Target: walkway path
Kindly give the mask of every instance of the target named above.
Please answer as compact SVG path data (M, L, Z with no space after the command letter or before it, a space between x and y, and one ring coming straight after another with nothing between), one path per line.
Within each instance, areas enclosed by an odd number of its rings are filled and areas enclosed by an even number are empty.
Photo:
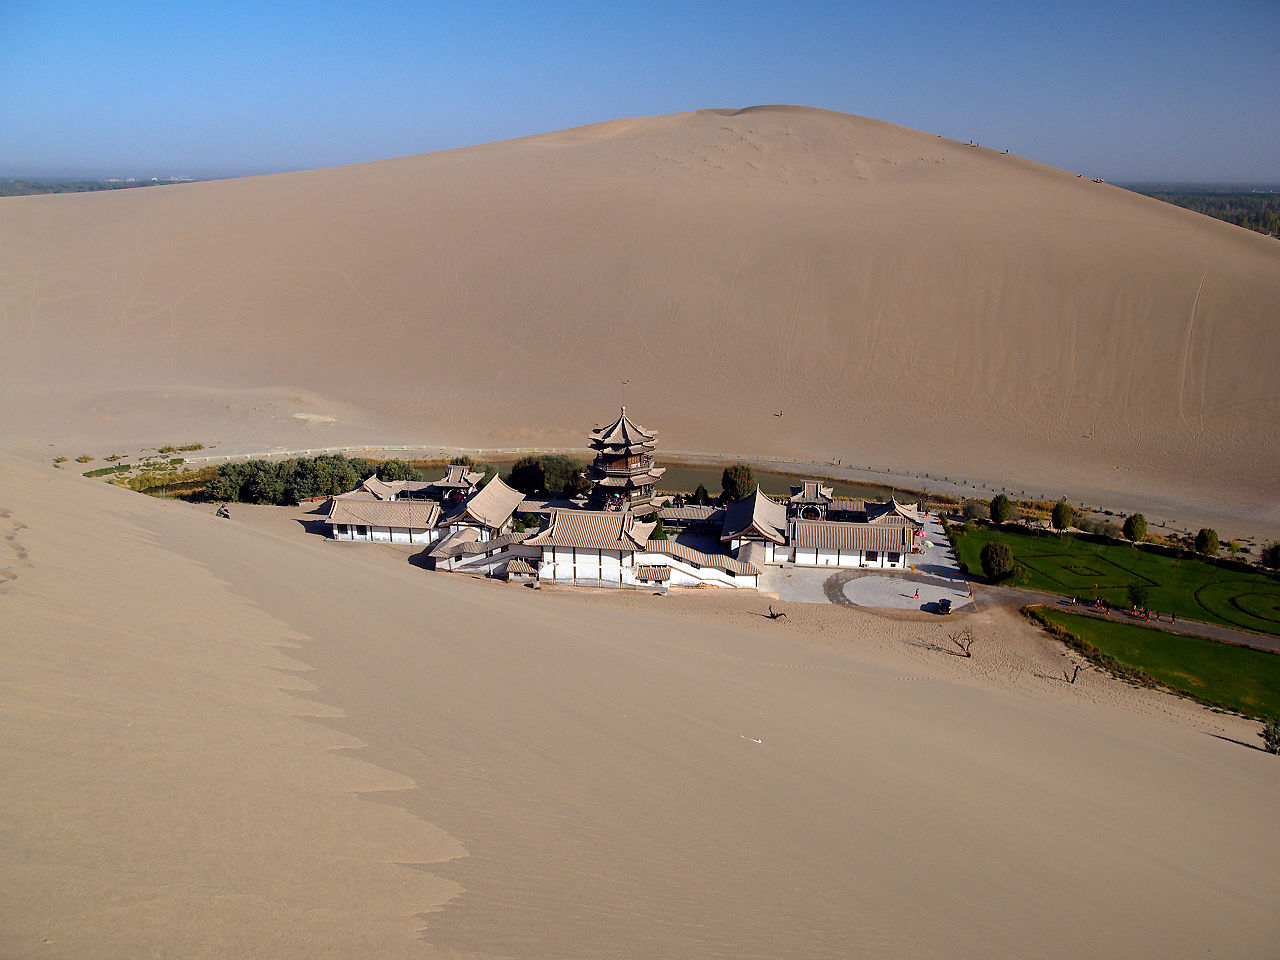
M1244 630L1192 620L1179 620L1173 623L1164 618L1157 622L1130 617L1125 610L1113 610L1109 615L1098 612L1087 604L1071 605L1070 598L1056 594L1016 587L985 586L975 585L974 590L979 600L1020 607L1035 604L1122 623L1126 623L1241 645L1272 652L1280 653L1280 638Z

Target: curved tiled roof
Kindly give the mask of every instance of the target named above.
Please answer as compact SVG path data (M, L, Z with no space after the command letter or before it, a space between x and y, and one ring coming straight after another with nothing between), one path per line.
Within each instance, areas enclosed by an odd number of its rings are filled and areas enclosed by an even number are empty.
M769 498L758 485L752 494L727 506L721 537L722 541L743 538L764 538L779 544L785 543L787 522L785 506Z
M467 497L452 514L442 520L443 525L471 521L495 529L499 528L505 524L525 498L523 493L508 486L499 477L495 476L484 487Z
M833 499L833 487L823 486L819 480L804 480L800 486L791 486L792 495L789 501L794 504L816 504L823 503L830 504Z
M658 435L647 431L627 416L625 406L623 406L617 419L609 425L592 431L590 445L598 450L603 447L632 449L649 447L656 439Z
M529 546L573 547L583 549L596 549L634 551L643 549L655 524L639 522L631 511L554 510L546 527L524 542Z
M330 525L342 524L413 529L431 529L436 526L440 513L439 505L433 501L409 500L345 499L341 497L336 497L331 500L330 512L325 522Z
M675 540L649 540L644 551L650 554L664 554L697 566L715 568L737 576L757 575L761 572L755 565L724 554L711 554Z
M851 552L868 551L906 553L910 551L912 534L908 526L895 524L885 525L862 523L799 520L793 522L791 532L791 544L798 549L837 550Z

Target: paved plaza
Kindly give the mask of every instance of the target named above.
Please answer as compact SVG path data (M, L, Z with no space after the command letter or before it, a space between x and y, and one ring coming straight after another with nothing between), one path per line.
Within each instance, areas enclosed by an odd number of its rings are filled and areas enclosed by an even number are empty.
M840 568L798 567L791 563L766 566L760 580L760 589L792 602L833 603L874 608L937 612L940 599L951 599L953 610L972 603L969 585L960 573L949 542L938 521L930 515L926 523L924 541L928 542L920 554L912 554L912 568L905 571L892 571L873 568L860 569Z

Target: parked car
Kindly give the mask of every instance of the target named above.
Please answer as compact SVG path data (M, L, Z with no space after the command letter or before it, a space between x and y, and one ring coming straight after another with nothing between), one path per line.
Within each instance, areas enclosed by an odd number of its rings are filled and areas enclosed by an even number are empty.
M950 599L943 598L939 601L938 605L940 614L950 614L952 607L952 603Z

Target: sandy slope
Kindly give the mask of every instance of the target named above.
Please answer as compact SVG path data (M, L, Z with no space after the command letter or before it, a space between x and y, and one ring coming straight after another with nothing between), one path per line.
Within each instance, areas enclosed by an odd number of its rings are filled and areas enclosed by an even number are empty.
M936 622L880 619L844 608L792 608L792 619L773 624L755 615L759 600L532 590L422 572L400 550L328 543L279 510L238 508L228 523L184 504L162 502L8 460L0 468L7 582L0 584L0 760L2 956L326 956L711 957L1270 956L1280 933L1271 895L1280 840L1272 825L1280 788L1275 758L1241 746L1256 726L1112 683L1088 670L1074 688L1052 678L1065 660L1059 650L1006 613L979 614L977 657L967 662L936 649L944 627Z
M0 201L0 395L13 439L64 444L212 441L303 447L378 440L467 445L581 447L584 433L626 393L644 423L662 430L667 449L787 456L904 467L1086 496L1119 508L1191 506L1207 519L1232 517L1266 533L1280 529L1274 486L1280 394L1272 386L1280 345L1280 243L1031 161L862 118L803 108L765 107L634 119L450 152L286 175L90 195L23 198Z

